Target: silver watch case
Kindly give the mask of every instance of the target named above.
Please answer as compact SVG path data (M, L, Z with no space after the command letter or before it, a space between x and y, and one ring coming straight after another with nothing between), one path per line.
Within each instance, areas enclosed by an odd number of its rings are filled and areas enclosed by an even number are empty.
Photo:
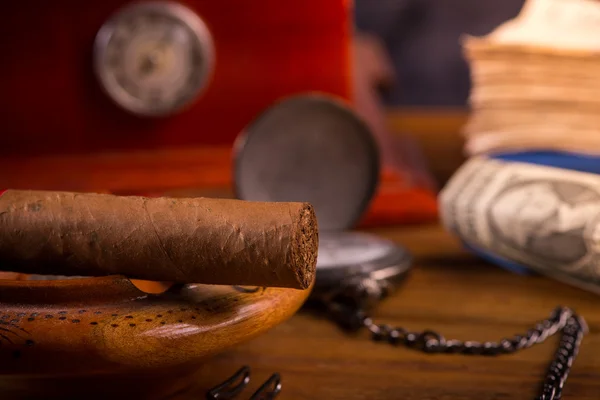
M345 298L350 299L361 309L368 309L385 297L399 285L411 270L412 262L412 255L404 248L391 241L383 239L375 235L361 232L341 232L337 233L328 233L323 237L323 241L332 241L336 240L340 243L350 240L355 241L354 246L371 246L375 245L379 247L377 254L372 254L368 257L339 263L332 267L317 264L317 279L310 297L314 300L327 303L335 299ZM326 245L319 248L320 255L327 254L330 248Z
M234 190L237 198L252 201L308 201L315 207L319 226L319 249L316 280L310 300L323 300L344 294L355 297L365 304L378 300L406 275L411 265L411 258L407 250L398 244L375 235L351 230L361 218L376 193L380 170L380 161L377 143L368 126L353 109L338 99L324 94L307 93L294 96L277 102L246 127L236 142L234 160Z

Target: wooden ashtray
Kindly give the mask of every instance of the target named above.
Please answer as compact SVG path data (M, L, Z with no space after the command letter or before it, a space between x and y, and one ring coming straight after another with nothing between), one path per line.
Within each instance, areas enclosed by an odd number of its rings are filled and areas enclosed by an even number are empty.
M72 398L81 399L131 396L136 399L171 399L194 384L195 376L207 358L263 333L289 318L299 309L310 294L310 290L210 285L176 285L161 293L149 293L141 290L128 279L120 276L53 280L26 280L14 279L0 280L0 355L4 361L0 365L0 391L3 399Z
M108 195L104 194L6 190L0 197L0 266L16 273L0 282L0 355L5 362L0 365L0 394L3 399L83 399L108 397L159 400L170 399L196 383L196 375L205 359L262 333L293 315L308 297L314 283L318 242L316 214L311 204L251 202L229 199L192 198L182 199ZM125 277L143 279L147 281L133 281ZM175 286L159 282L179 282Z

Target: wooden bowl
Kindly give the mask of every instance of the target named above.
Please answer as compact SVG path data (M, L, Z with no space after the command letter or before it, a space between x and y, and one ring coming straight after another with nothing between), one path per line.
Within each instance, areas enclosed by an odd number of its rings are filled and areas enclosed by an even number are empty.
M3 399L104 398L111 395L141 399L168 399L190 386L195 375L207 358L261 334L292 316L303 304L311 291L276 288L255 288L208 285L177 285L158 295L142 291L128 279L120 276L55 280L0 280L0 355L3 361L0 365L0 391Z

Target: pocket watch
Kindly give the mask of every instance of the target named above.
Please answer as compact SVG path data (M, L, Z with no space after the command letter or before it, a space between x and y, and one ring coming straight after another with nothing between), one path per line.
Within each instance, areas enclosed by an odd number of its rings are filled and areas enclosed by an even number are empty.
M153 117L170 115L181 111L190 106L201 94L206 87L212 73L215 61L215 55L212 37L204 21L192 10L178 3L166 1L135 2L119 10L104 23L97 34L94 47L94 67L97 78L102 88L112 101L126 111L140 116Z
M248 126L235 143L234 180L235 194L238 199L257 201L306 201L314 205L319 227L319 251L317 259L317 275L310 302L326 305L334 301L352 301L362 308L370 308L385 296L410 270L411 258L407 250L401 245L372 234L352 230L369 204L378 185L380 166L378 147L367 125L344 101L322 93L307 93L285 98L273 105Z
M399 244L368 233L353 231L353 227L364 212L375 192L379 174L379 157L376 144L368 128L348 106L338 100L319 94L304 94L282 100L257 118L240 136L235 145L234 185L237 198L255 201L305 201L313 203L319 226L319 244L316 281L308 303L315 305L343 328L352 332L368 330L373 340L394 345L402 345L422 352L490 356L511 354L543 342L556 333L561 333L560 345L541 385L539 400L559 400L572 364L577 355L583 336L587 329L584 319L567 307L559 307L546 319L539 322L524 334L494 342L449 340L435 331L427 330L413 332L404 328L375 323L369 316L370 311L399 284L411 269L412 262L409 252Z

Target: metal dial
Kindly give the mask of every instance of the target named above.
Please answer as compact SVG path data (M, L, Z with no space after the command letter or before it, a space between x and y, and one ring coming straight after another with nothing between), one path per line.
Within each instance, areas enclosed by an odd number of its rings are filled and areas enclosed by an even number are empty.
M98 32L95 45L95 71L102 87L112 100L125 110L141 116L164 116L180 111L189 106L203 91L211 74L214 63L214 50L211 35L204 23L193 11L179 4L168 2L151 2L147 3L136 3L117 12Z
M319 238L319 250L317 262L317 274L316 283L313 291L314 297L327 296L354 287L372 283L379 286L402 280L412 267L412 257L406 248L392 241L367 233L352 231L345 232L323 232Z
M377 237L355 232L342 232L334 234L322 234L320 240L317 267L318 269L329 268L343 268L352 265L371 263L384 259L392 252L396 250L396 246L392 243Z

